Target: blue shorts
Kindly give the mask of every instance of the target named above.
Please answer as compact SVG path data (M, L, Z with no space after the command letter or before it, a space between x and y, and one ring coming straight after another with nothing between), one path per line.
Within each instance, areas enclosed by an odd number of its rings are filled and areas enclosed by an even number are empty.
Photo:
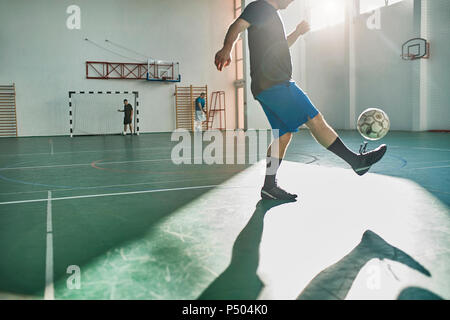
M305 93L298 87L294 81L288 81L269 88L260 93L256 98L260 103L265 113L274 132L275 139L280 137L289 132L297 132L299 127L306 123L308 120L313 118L319 114L319 113Z

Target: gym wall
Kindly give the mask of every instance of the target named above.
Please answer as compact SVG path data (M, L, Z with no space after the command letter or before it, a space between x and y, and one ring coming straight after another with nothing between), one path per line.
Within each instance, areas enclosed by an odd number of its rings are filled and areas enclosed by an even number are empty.
M101 90L140 91L140 132L169 132L175 128L174 94L175 84L148 82L144 80L87 80L85 76L85 61L137 62L97 47L83 39L87 38L113 51L138 60L146 59L109 45L104 41L107 39L160 60L179 62L182 81L179 85L208 85L208 91L226 90L228 107L227 125L234 129L234 70L230 68L221 73L215 71L213 61L215 52L221 48L227 28L233 19L233 2L220 0L172 0L168 1L150 0L76 0L72 1L48 0L0 0L0 37L2 44L0 52L0 84L15 83L17 92L17 116L20 136L69 135L68 90ZM71 4L81 7L81 30L69 30L66 26L66 20L71 15L65 12ZM122 106L122 100L118 99L116 108Z
M306 93L332 126L337 129L349 129L354 128L358 115L365 109L371 107L379 107L387 112L391 120L391 129L419 131L435 129L449 129L450 103L450 91L446 89L450 80L450 64L446 61L450 55L450 45L448 41L450 30L450 2L446 0L404 0L381 9L381 30L371 30L367 28L367 20L374 12L358 15L354 21L355 61L355 117L350 115L350 98L349 37L348 33L349 21L327 28L311 32L304 38L305 62L302 66L300 50L302 44L299 40L291 49L294 71L293 78ZM426 37L431 43L431 58L427 60L405 61L400 58L402 44L413 37ZM287 9L280 12L285 21L286 32L290 33L306 14L302 10L302 1L296 1ZM259 104L249 95L248 100L248 118L249 128L270 128ZM427 9L424 13L420 10L425 4ZM250 70L247 66L247 76L250 80Z
M431 45L431 58L428 62L427 77L427 104L426 123L427 129L441 129L450 130L450 92L449 88L450 80L450 65L449 61L450 53L450 1L446 0L427 0L428 9L424 14L426 18L426 27Z

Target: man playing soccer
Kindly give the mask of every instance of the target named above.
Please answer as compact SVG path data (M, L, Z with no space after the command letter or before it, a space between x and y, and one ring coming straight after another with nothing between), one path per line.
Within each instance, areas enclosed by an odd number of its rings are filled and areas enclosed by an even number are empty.
M131 136L133 134L132 125L133 107L132 109L131 103L130 105L126 99L124 101L124 109L122 110L119 109L118 112L124 112L124 122L123 120L124 128L123 135L126 135L127 127L128 124L130 131Z
M268 150L267 157L267 169L264 185L261 191L261 198L283 200L295 200L297 195L288 193L277 185L276 173L285 155L287 147L291 141L293 132L297 132L299 127L304 124L309 128L314 138L323 146L347 162L359 176L369 171L370 167L383 157L387 149L386 145L382 145L375 150L365 153L357 154L348 149L305 94L292 80L292 64L289 49L299 37L309 31L309 24L304 21L299 24L294 32L286 36L283 23L279 14L278 10L287 8L294 0L258 0L249 4L238 19L230 26L224 41L224 47L215 55L215 65L220 72L231 63L231 53L240 33L248 29L252 81L251 88L255 99L259 101L274 131L274 140Z

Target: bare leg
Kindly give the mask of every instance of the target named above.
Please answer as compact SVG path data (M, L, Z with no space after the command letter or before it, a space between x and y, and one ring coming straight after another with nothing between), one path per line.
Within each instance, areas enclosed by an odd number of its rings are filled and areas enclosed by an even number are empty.
M130 123L129 125L130 133L133 134L132 124Z
M273 141L271 145L269 146L267 154L269 157L273 157L279 159L283 159L285 155L287 149L292 139L292 133L287 133L285 134L279 138Z
M337 133L328 124L320 113L317 116L307 122L306 125L309 128L312 135L316 140L319 143L326 148L330 147L333 143L338 137Z

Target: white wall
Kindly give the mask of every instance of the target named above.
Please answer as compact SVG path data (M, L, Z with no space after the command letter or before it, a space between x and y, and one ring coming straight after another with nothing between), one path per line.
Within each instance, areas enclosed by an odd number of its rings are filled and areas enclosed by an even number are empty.
M440 130L450 130L450 65L449 61L450 53L450 0L427 0L427 10L424 14L426 23L427 37L431 44L431 58L426 61L427 65L427 79L426 90L427 94L426 101L427 108L426 113L426 123L427 129Z
M369 30L366 26L366 21L373 13L362 14L355 19L356 72L356 117L364 110L371 107L379 107L387 113L391 121L391 128L395 130L413 130L413 115L415 111L413 107L415 99L414 94L415 88L419 86L420 79L415 68L421 61L405 61L401 59L401 50L403 42L420 35L415 33L414 18L414 0L405 0L381 9L381 30Z
M117 52L133 58L140 58L132 53L106 45L104 40L108 39L138 52L142 52L159 59L180 62L181 85L208 85L209 92L220 90L226 91L229 112L227 116L229 126L234 127L234 70L228 69L222 73L216 72L213 63L214 54L221 47L227 28L233 19L233 2L221 0L94 0L32 0L0 0L0 38L1 42L0 59L0 84L15 83L17 92L17 115L20 136L66 135L69 131L68 106L68 90L124 90L140 92L140 132L165 132L173 130L175 126L174 99L173 95L175 85L141 80L85 80L85 61L90 60L120 62L134 62L130 59L121 57L99 48L84 40L86 37ZM66 26L67 7L74 4L81 8L81 30L68 30Z
M450 65L447 60L450 55L449 37L450 33L450 0L422 0L428 3L426 12L422 12L426 19L420 19L421 0L403 0L387 7L381 8L381 30L369 30L365 24L372 12L357 16L354 22L355 34L356 89L355 94L355 119L350 119L349 52L349 39L346 33L346 24L344 23L318 31L311 32L305 37L306 65L302 67L300 56L300 41L292 47L291 51L294 70L293 79L306 91L313 102L331 125L337 129L349 129L361 111L369 107L380 107L388 113L391 119L391 128L395 130L413 130L450 129L450 91L448 87L450 80ZM431 60L403 61L400 57L402 44L409 39L423 35L431 41ZM248 123L250 128L270 128L260 105L249 94L248 101ZM301 11L301 0L297 0L286 10L280 11L285 21L287 34L291 31L304 15ZM427 35L421 34L421 20L426 22ZM300 81L302 76L306 78L306 84ZM306 70L306 76L300 73L301 69ZM250 71L247 65L248 80ZM246 85L250 88L250 82ZM421 101L420 92L423 96Z

